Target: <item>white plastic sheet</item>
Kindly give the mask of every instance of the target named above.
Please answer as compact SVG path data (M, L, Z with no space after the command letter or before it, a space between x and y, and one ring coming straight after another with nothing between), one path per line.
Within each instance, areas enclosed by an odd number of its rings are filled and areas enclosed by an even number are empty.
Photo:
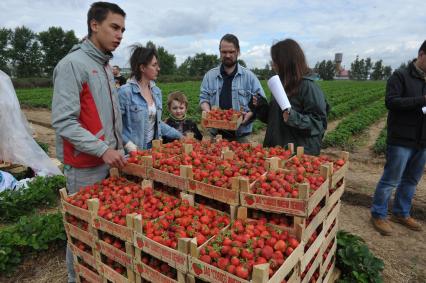
M278 75L275 75L268 80L267 84L273 95L275 99L279 105L282 111L291 108L291 105L289 101L286 93L280 79Z
M61 171L55 165L44 151L40 147L32 137L32 131L24 115L21 110L13 85L8 75L0 70L0 160L7 161L16 164L24 165L31 168L36 172L43 172L49 175L62 175Z

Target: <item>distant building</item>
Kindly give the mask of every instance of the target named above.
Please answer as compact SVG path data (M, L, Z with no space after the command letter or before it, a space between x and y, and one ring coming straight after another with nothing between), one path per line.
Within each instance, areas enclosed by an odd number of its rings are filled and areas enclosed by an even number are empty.
M335 56L335 75L333 78L333 79L338 80L348 80L349 78L349 71L344 69L345 68L341 66L342 59L343 57L343 53L336 53Z

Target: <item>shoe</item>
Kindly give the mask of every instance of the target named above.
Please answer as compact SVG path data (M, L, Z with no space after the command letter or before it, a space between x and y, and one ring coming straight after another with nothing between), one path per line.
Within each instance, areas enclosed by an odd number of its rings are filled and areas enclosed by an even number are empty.
M392 234L392 228L388 220L386 219L371 217L371 220L373 225L376 230L380 232L380 234L385 235L383 236L388 236Z
M413 218L409 216L407 217L405 217L393 215L391 217L391 221L401 224L412 230L417 231L422 231L422 228L420 224Z

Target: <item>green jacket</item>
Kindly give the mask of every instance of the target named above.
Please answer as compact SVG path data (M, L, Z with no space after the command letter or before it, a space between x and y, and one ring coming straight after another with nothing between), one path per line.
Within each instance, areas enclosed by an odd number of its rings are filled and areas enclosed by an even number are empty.
M321 89L314 81L313 77L309 76L305 76L301 82L299 94L289 98L291 108L288 121L284 123L282 112L279 106L272 96L269 105L266 102L260 103L256 109L257 118L266 123L267 127L264 142L264 146L269 147L280 145L285 146L289 143L294 143L295 147L299 146L303 146L306 154L315 155L319 155L321 146L321 142L327 125L327 103L324 95Z

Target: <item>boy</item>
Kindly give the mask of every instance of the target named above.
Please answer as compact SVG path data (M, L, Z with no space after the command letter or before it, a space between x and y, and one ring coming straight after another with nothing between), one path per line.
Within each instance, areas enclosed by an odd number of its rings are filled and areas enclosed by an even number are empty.
M176 91L169 94L167 102L168 110L170 114L170 117L166 119L165 123L172 127L176 129L184 135L188 133L194 133L194 137L199 140L202 140L202 135L199 130L195 122L194 123L191 119L187 119L186 116L188 101L186 97L183 93L184 92ZM163 142L168 142L173 141L166 138Z

